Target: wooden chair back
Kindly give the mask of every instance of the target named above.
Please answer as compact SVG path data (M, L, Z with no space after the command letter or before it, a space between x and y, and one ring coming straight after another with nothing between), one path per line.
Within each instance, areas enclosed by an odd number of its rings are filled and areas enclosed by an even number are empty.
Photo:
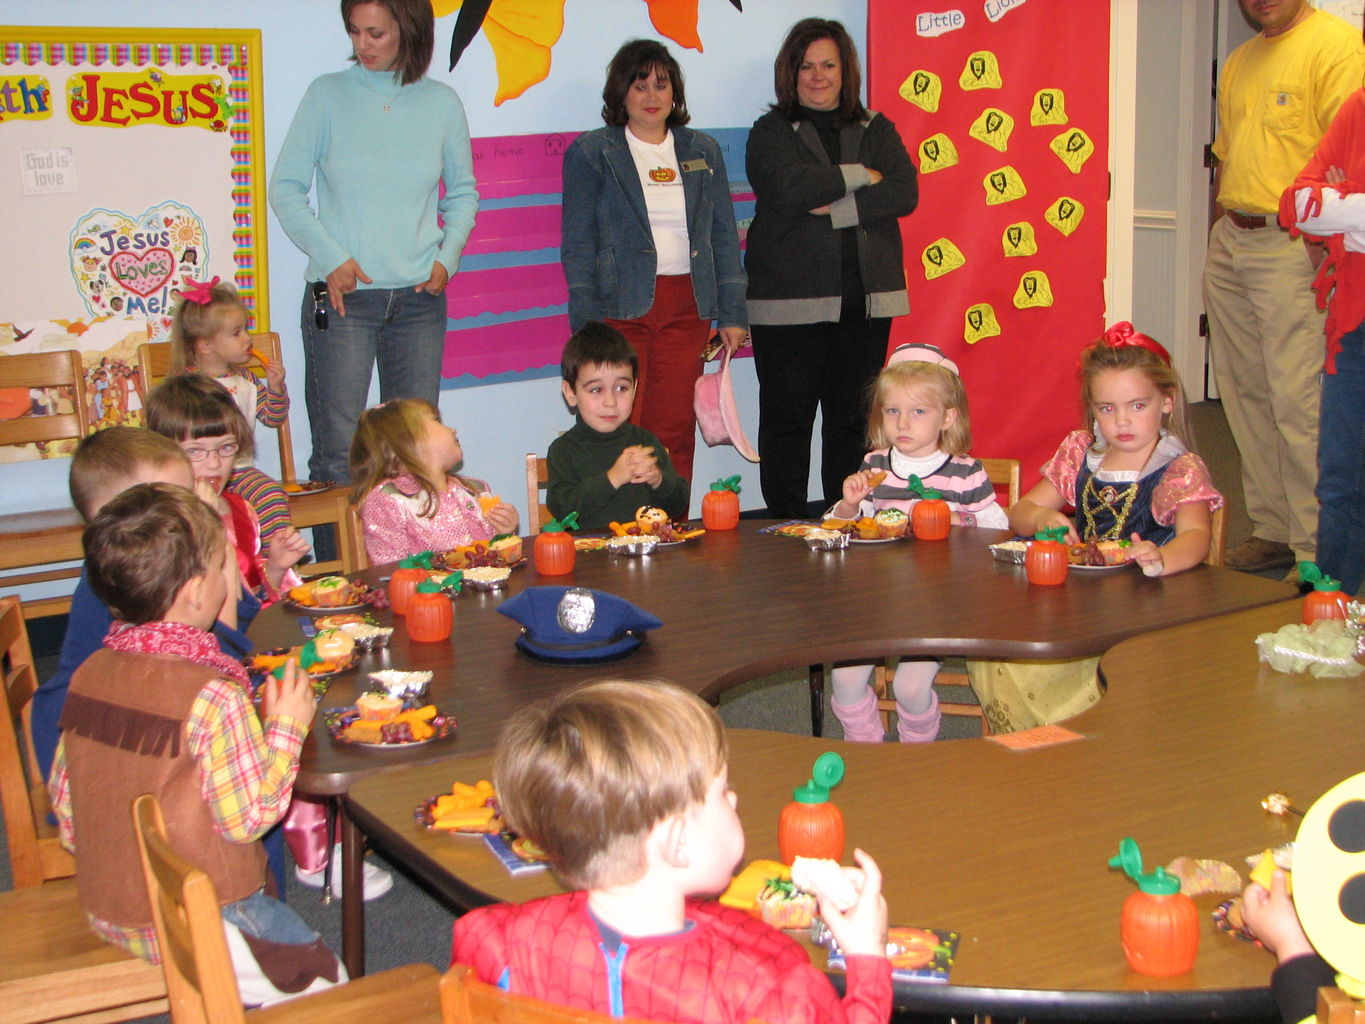
M46 881L75 875L74 857L62 848L55 828L47 822L50 805L44 780L40 774L31 739L30 718L31 700L38 684L20 598L14 596L0 597L0 668L3 672L6 713L0 721L0 797L14 887L21 888L40 885Z
M0 388L70 388L72 393L72 412L60 412L44 416L27 415L12 419L0 420L0 445L50 442L64 440L80 440L90 431L89 412L85 398L84 371L80 353L73 349L42 353L7 355L0 359Z
M371 567L364 541L364 527L359 505L347 501L346 509L346 534L350 549L348 557L353 569L347 571L360 571Z
M223 929L219 903L211 879L179 856L170 845L161 808L155 797L148 793L135 799L132 813L139 853L152 910L174 1024L242 1024L245 1017Z
M1316 1019L1319 1024L1365 1024L1365 1004L1353 998L1341 989L1334 987L1326 987L1318 989Z
M440 993L443 1024L642 1024L637 1020L618 1018L588 1010L581 1010L547 1002L527 996L510 994L477 978L472 967L455 963L440 979Z
M1226 549L1226 506L1211 513L1211 541L1209 551L1204 560L1204 564L1219 567L1223 566Z
M533 536L541 532L543 525L554 519L548 507L542 500L548 484L548 462L546 458L537 456L534 452L526 455L527 503L527 533Z
M1020 495L1020 481L1021 477L1019 460L1004 458L1000 459L982 458L980 461L991 483L998 488L1005 487L1007 499L1007 508L1018 502Z

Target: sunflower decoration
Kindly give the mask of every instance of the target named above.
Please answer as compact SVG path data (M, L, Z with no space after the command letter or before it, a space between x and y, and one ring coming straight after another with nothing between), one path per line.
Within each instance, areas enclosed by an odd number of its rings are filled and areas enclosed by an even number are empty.
M432 0L433 14L438 18L459 11L451 41L449 69L453 70L467 47L481 28L493 49L498 78L494 104L517 97L549 75L552 49L563 33L565 0ZM703 46L697 29L699 0L645 0L653 27L658 33L684 47L703 52ZM742 0L730 0L731 4L742 13Z

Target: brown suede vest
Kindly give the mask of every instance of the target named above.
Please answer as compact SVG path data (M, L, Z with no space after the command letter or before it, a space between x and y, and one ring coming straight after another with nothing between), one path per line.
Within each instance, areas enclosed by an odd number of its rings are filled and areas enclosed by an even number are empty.
M144 793L155 793L163 809L171 844L178 854L211 877L222 905L247 897L263 885L265 858L260 843L233 843L219 834L203 794L198 762L186 749L185 724L198 692L220 673L178 657L100 649L74 673L61 720L69 775L75 836L78 892L86 912L123 928L147 928L153 922L138 855L131 813L132 800Z

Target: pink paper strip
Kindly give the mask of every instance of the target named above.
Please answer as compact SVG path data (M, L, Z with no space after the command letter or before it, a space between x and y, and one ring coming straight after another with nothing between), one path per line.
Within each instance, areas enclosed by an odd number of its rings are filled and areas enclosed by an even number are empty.
M532 251L559 247L561 239L561 225L560 206L556 204L479 211L475 227L464 250L467 255L509 251Z
M564 151L579 133L575 132L476 138L471 140L475 174L480 196L484 198L502 198L530 194L558 194L562 189L562 163Z
M562 315L451 332L447 334L442 374L449 379L468 374L480 378L507 372L558 364L564 342L570 334L567 315Z
M567 301L567 287L561 267L557 264L499 268L479 271L464 271L457 274L446 293L448 316L456 320L488 313L503 313L526 309L564 305Z

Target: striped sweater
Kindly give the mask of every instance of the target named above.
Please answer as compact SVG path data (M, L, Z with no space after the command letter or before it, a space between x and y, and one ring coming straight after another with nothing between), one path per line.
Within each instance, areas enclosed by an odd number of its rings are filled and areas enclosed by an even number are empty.
M908 487L908 475L917 475L925 488L938 490L953 512L958 513L964 525L1008 529L1008 517L996 501L994 488L979 461L967 456L949 456L941 451L924 458L912 459L893 452L890 448L871 451L865 456L860 469L885 471L887 476L860 505L859 514L869 516L882 509L895 508L908 513L919 499Z

